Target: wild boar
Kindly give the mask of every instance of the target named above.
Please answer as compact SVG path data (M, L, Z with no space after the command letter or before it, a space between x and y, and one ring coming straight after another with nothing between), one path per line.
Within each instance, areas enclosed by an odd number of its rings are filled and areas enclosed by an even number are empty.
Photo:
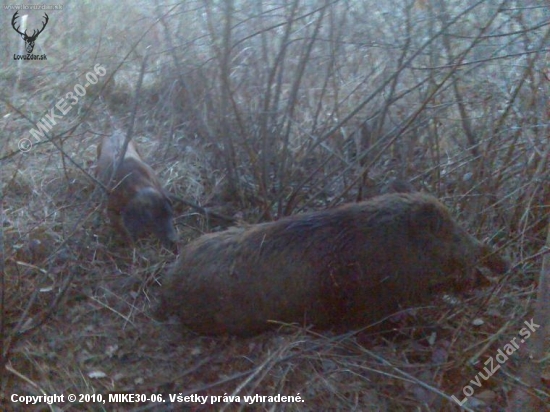
M163 188L152 168L142 160L133 141L129 142L123 161L112 180L113 168L120 156L124 138L122 134L116 133L110 136L104 137L97 149L98 160L96 173L100 181L110 189L107 206L109 218L115 230L127 241L132 243L138 239L151 234L155 235L168 249L176 250L177 235L173 223L173 216L172 205L168 195Z
M175 313L183 325L200 333L212 335L220 334L253 335L274 326L273 321L311 325L319 329L334 327L349 328L369 325L401 309L427 302L436 289L464 276L479 263L498 273L507 271L507 262L492 253L492 249L471 236L454 221L446 207L433 197L419 193L395 193L380 196L360 203L348 204L332 209L288 217L273 222L232 229L202 236L182 249L179 258L164 280L157 315L162 318Z

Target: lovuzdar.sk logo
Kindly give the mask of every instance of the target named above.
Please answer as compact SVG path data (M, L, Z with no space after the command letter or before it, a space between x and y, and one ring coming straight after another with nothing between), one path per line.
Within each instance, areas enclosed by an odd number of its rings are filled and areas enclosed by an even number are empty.
M39 55L32 54L35 45L35 41L42 32L46 26L49 20L48 14L44 13L44 21L41 30L33 30L33 34L29 36L26 29L22 32L20 29L20 25L16 25L16 21L18 17L18 11L16 11L12 19L12 26L15 31L21 36L25 43L26 54L14 54L14 60L46 60L47 58L45 54Z

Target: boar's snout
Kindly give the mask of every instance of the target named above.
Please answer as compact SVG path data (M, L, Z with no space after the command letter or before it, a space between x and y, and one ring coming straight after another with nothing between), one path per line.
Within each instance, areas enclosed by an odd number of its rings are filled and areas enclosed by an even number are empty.
M147 188L140 191L130 203L123 214L124 224L134 240L145 236L149 233L153 233L166 247L172 250L176 249L177 234L173 225L173 213L170 201L161 193L151 188Z
M486 267L495 273L499 274L503 274L507 272L510 268L510 264L507 260L496 254L492 247L482 244L482 251L481 255L480 264Z
M172 223L172 216L168 219L164 218L156 228L154 232L156 236L166 248L177 254L178 249L177 246L177 234Z
M502 274L508 270L509 266L507 261L494 253L493 248L480 241L471 235L453 220L448 210L436 202L425 202L419 204L412 214L411 224L414 232L419 234L418 239L424 243L425 252L431 255L433 262L445 263L448 274L457 270L461 271L479 265L485 266L495 273Z
M465 231L460 228L456 228L459 233L455 234L455 244L458 244L457 252L462 255L462 259L466 259L469 266L480 265L486 267L496 274L504 274L509 268L509 262L497 254L492 247L480 241Z

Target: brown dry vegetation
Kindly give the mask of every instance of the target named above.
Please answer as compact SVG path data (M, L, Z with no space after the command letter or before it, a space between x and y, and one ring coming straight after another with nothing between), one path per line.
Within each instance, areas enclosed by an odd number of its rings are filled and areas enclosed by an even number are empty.
M307 2L298 0L259 1L102 2L65 1L63 11L49 11L49 23L36 42L34 54L47 54L47 61L14 61L12 56L25 44L9 26L14 11L2 9L1 49L8 50L0 67L1 280L0 399L2 410L259 410L456 411L461 408L449 397L463 398L462 389L483 367L484 361L516 336L524 321L531 319L549 217L549 73L550 5L541 1L478 1L422 0L394 2L344 0ZM128 129L170 193L239 221L252 223L368 197L405 184L433 194L449 205L471 233L499 248L515 265L506 277L470 287L455 296L443 298L388 327L390 333L317 334L295 326L249 339L201 337L151 319L162 276L176 257L151 240L130 251L116 243L102 213L105 199L92 180L96 147L101 135ZM12 395L133 393L154 394L249 395L301 395L303 403L203 406L196 404L64 404L24 407L9 400ZM522 364L512 355L496 374L483 383L466 405L472 410L504 410ZM65 95L84 82L98 63L107 73L39 140L28 132ZM176 202L176 223L183 242L228 224ZM547 360L540 363L542 389L530 391L548 404L550 372ZM43 12L31 11L28 28L40 27ZM34 146L25 154L17 149L20 139L29 138ZM137 87L145 59L142 86Z

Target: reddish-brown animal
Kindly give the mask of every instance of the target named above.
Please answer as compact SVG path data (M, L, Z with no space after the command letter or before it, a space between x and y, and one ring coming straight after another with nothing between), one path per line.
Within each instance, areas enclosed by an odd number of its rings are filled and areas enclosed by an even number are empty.
M273 326L272 321L313 325L319 328L365 326L399 310L428 301L434 290L464 276L477 264L483 264L499 274L507 270L507 262L492 253L491 247L481 243L457 225L445 207L433 197L418 193L384 195L361 203L349 204L333 209L290 217L274 222L205 235L184 247L175 265L164 281L158 315L163 318L170 314L178 314L183 325L200 333L249 335L263 331Z
M104 138L98 147L97 152L98 156L97 175L101 182L111 189L109 195L107 207L109 217L116 231L130 243L153 233L166 247L175 250L177 237L173 224L173 214L170 200L151 167L142 160L134 143L130 140L122 163L111 181L113 168L119 158L124 140L124 136L119 133Z

